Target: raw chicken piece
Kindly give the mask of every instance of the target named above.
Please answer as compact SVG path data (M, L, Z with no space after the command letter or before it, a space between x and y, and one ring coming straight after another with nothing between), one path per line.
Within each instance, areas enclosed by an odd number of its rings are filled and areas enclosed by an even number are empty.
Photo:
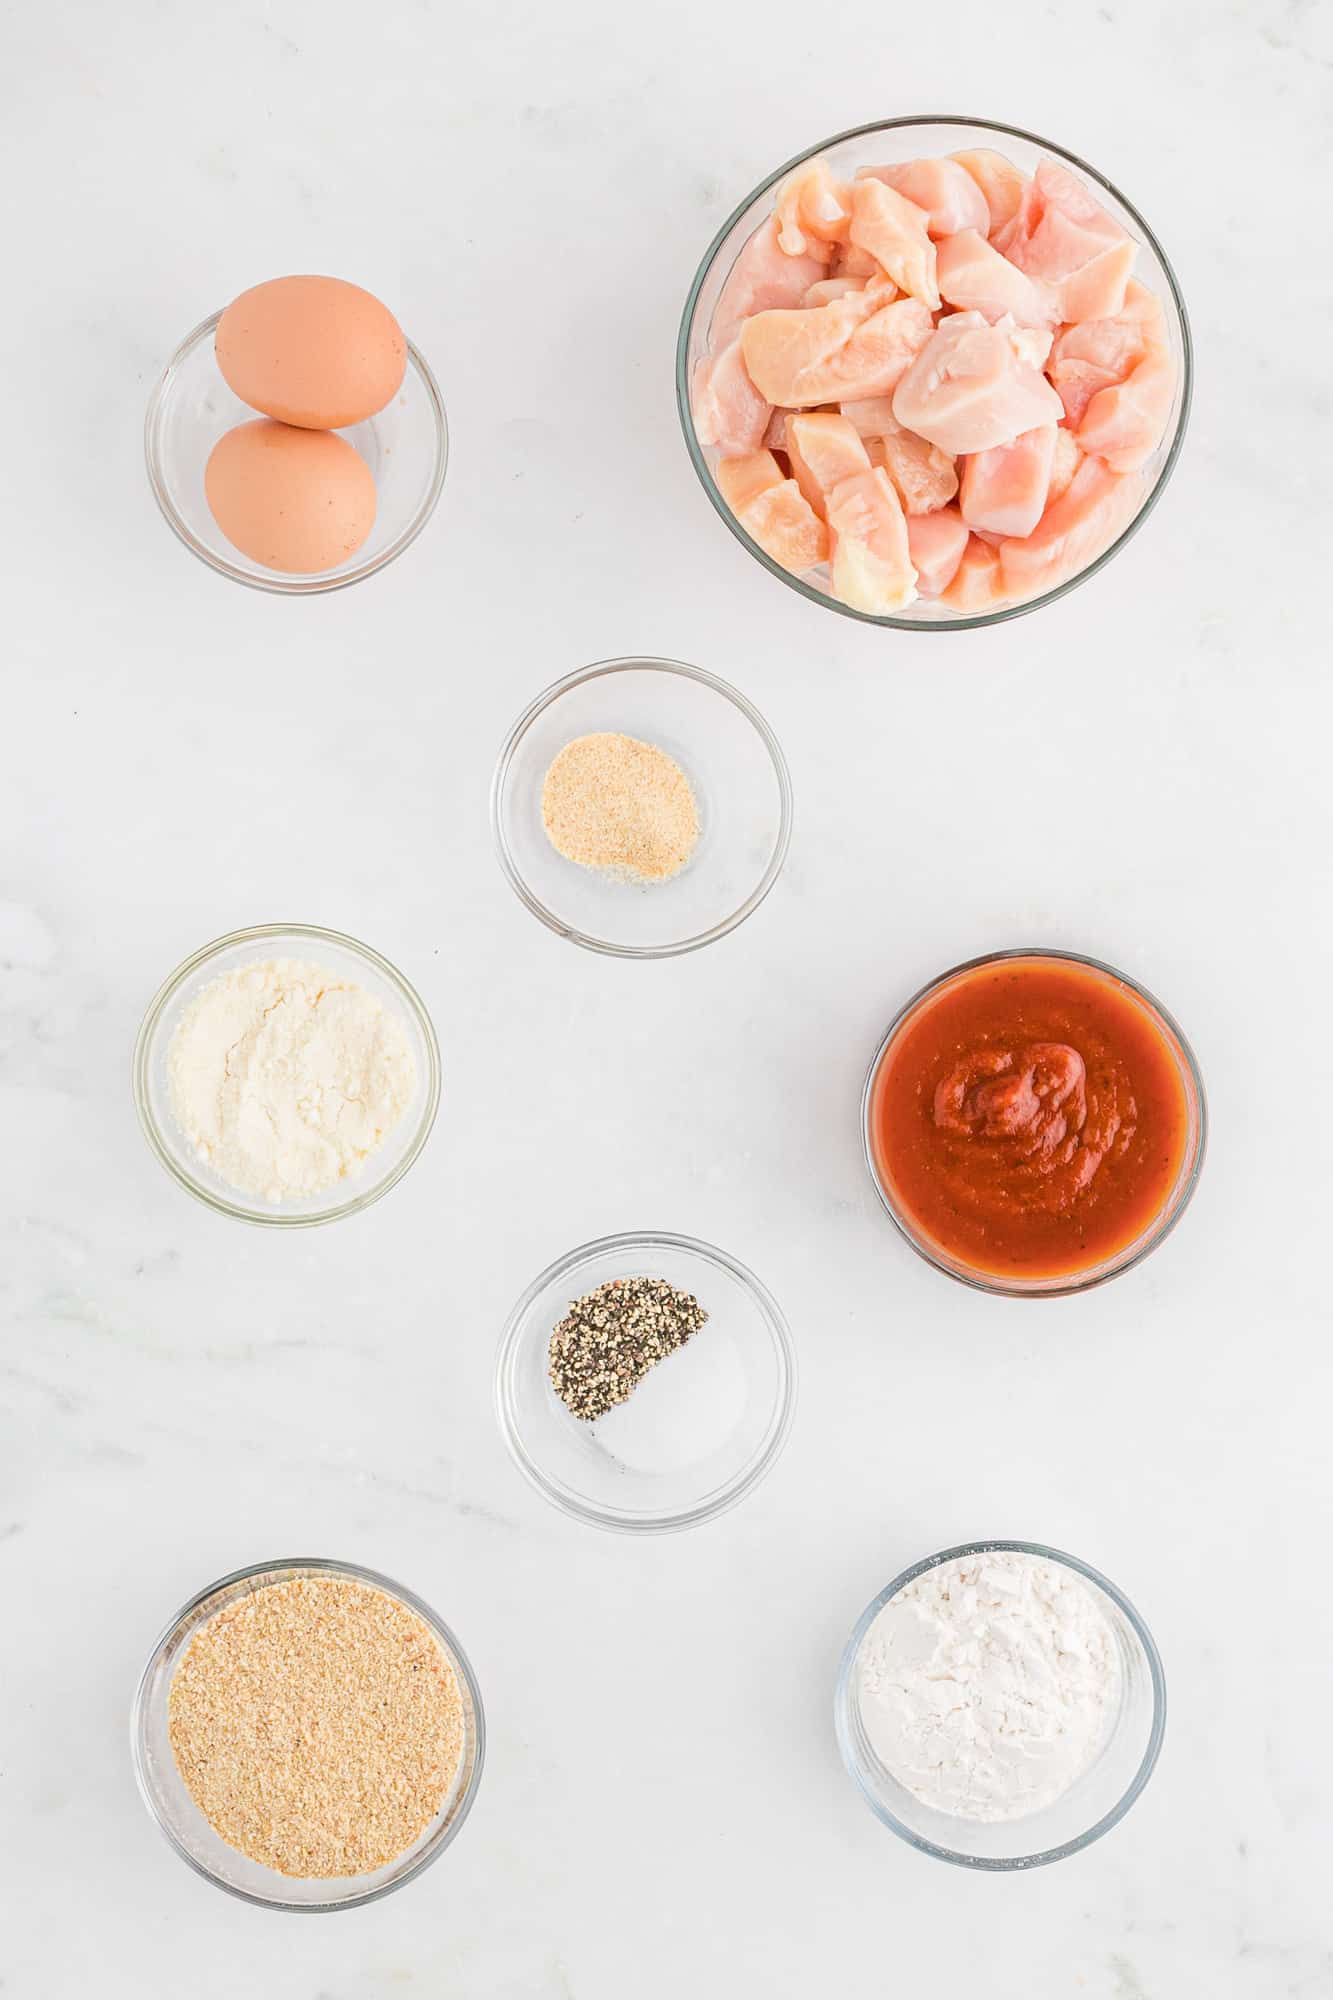
M1023 433L1013 442L964 458L960 495L960 512L970 529L1006 537L1027 537L1038 524L1047 502L1056 441L1056 427L1054 422Z
M966 229L937 243L937 280L943 300L959 308L977 310L991 323L1009 314L1019 326L1031 328L1050 328L1060 317L1060 306L1051 289L1040 280L1032 278L997 252L978 231Z
M900 427L875 439L872 454L887 472L908 516L924 515L942 507L957 493L959 482L953 458L922 438Z
M941 593L942 600L955 610L971 613L990 609L1004 602L1007 594L1001 571L1000 551L975 535L970 535L953 577Z
M891 394L843 401L839 405L842 415L849 420L862 438L880 438L898 432L902 428L893 414Z
M828 497L828 521L831 540L831 578L833 594L852 608L875 615L893 613L912 601L916 594L916 574L910 557L906 520L896 494L884 471L876 467L841 482Z
M1061 318L1068 322L1108 317L1121 311L1135 255L1135 245L1125 231L1094 201L1080 181L1052 161L1041 162L1014 216L995 236L994 247L1030 276L1046 279L1058 292Z
M1064 405L1068 420L1084 448L1101 456L1116 470L1133 470L1145 463L1161 442L1171 411L1176 378L1160 299L1131 280L1121 312L1063 328L1054 345L1048 371Z
M925 308L910 297L881 307L873 291L850 295L822 307L807 310L762 312L745 322L740 339L746 368L756 388L770 402L797 408L884 394L892 390L932 334L932 322Z
M955 153L951 157L967 171L976 182L987 203L989 214L987 234L992 236L1009 222L1018 210L1027 184L1027 178L1008 160L994 151L980 149Z
M968 530L956 508L948 506L927 514L908 515L907 527L910 558L917 572L917 589L922 598L938 597L948 587L958 568L968 541Z
M731 511L739 516L759 495L781 484L783 475L771 451L762 449L741 456L721 460L714 471L717 484Z
M1113 246L1064 281L1060 286L1061 316L1068 323L1101 317L1114 313L1123 301L1126 283L1133 268L1136 252L1133 241L1127 238L1123 244Z
M732 456L759 449L764 439L770 416L770 403L755 387L746 369L739 338L719 352L701 359L695 375L692 403L696 432L701 444Z
M1014 597L1027 597L1051 588L1077 573L1108 547L1137 511L1144 482L1132 473L1117 473L1093 457L1084 457L1064 495L1049 504L1035 530L1025 539L1005 539L998 551L1006 589Z
M763 448L769 451L786 451L786 421L791 412L783 408L774 408L771 412L768 424L762 442Z
M1122 311L1113 316L1064 326L1056 337L1050 357L1052 375L1062 362L1072 359L1084 362L1104 371L1112 379L1121 381L1152 344L1166 345L1160 303L1145 288L1131 282Z
M838 414L818 413L792 416L787 427L787 448L792 474L806 500L819 514L824 514L828 493L844 480L870 469L870 459L858 433L846 418Z
M938 240L964 230L977 230L986 235L990 229L989 210L984 193L966 169L951 158L922 158L897 165L858 168L856 179L873 178L887 184L927 215L929 236Z
M748 534L783 568L798 574L828 560L828 534L824 523L809 506L793 479L789 479L759 495L738 518Z
M1011 316L1007 315L995 323L1008 333L1012 347L1019 360L1034 369L1040 370L1044 368L1051 351L1054 335L1050 329L1016 325Z
M870 253L849 242L838 249L829 274L836 277L842 276L868 279L879 273L881 268Z
M1060 397L1068 426L1077 427L1093 397L1102 389L1114 385L1119 378L1114 372L1082 359L1066 356L1052 362L1047 372Z
M1053 458L1047 497L1047 506L1062 496L1071 484L1083 455L1080 447L1070 430L1062 425L1056 427Z
M779 247L777 218L771 215L745 244L724 283L713 312L709 343L714 354L721 351L737 335L742 320L757 311L797 306L809 286L827 274L825 262L813 256L788 256Z
M758 451L720 462L715 472L718 487L739 523L757 544L784 568L798 573L828 559L828 537L824 524L806 502L794 480L784 478L770 451Z
M929 235L926 215L920 208L880 180L865 177L852 183L851 245L867 252L904 292L921 301L931 312L938 311L941 303L936 281L936 252Z
M818 281L809 288L799 303L805 308L818 307L832 302L837 299L862 290L865 282L861 279L848 277L830 277Z
M1058 396L1036 369L1021 359L1005 325L990 327L979 313L968 311L945 317L902 377L893 395L893 412L899 422L952 456L983 451L1009 442L1027 430L1058 421L1063 411Z
M1159 298L1132 281L1121 314L1064 329L1053 351L1050 372L1082 448L1105 459L1114 471L1132 471L1142 466L1162 442L1173 402L1177 374Z
M779 248L789 256L812 255L831 262L836 245L847 242L850 217L850 203L847 190L835 181L824 161L814 161L797 170L779 189L776 204Z
M771 385L783 385L769 400L790 407L801 407L805 399L790 391L814 371L825 368L832 357L839 354L862 323L879 307L860 289L817 307L767 310L751 316L742 326L739 342L748 372ZM807 400L812 404L829 398L812 394Z
M1166 351L1165 327L1157 298L1131 281L1121 313L1064 327L1054 342L1047 371L1062 400L1070 425L1077 426L1097 391L1122 382L1154 344Z
M1144 466L1162 442L1171 413L1176 383L1175 366L1169 353L1153 349L1133 367L1124 382L1099 389L1092 397L1077 428L1077 440L1086 452L1098 455L1114 472L1130 473Z

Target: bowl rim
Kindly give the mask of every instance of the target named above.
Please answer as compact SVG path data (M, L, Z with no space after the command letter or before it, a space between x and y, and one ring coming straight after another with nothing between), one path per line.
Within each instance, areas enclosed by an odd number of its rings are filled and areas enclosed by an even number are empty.
M834 1730L844 1766L873 1814L915 1850L958 1866L988 1872L1019 1872L1054 1863L1087 1847L1118 1825L1144 1790L1156 1767L1164 1739L1167 1709L1166 1682L1160 1655L1148 1625L1127 1596L1105 1575L1081 1559L1041 1543L1000 1538L990 1538L950 1547L915 1562L877 1593L858 1618L840 1657L834 1696ZM929 1840L906 1825L876 1796L858 1755L851 1723L853 1670L862 1639L883 1606L920 1575L948 1561L996 1552L1028 1554L1064 1566L1099 1588L1121 1611L1140 1645L1148 1668L1154 1703L1148 1741L1135 1773L1120 1800L1079 1836L1029 1855L1013 1857L974 1856Z
M1054 603L1095 575L1126 545L1155 508L1175 469L1188 427L1193 395L1193 342L1184 298L1172 263L1156 235L1137 208L1112 181L1075 153L1025 128L964 114L912 114L853 126L813 144L770 173L732 211L709 244L687 294L677 339L675 373L677 410L689 458L711 504L740 544L779 580L811 602L868 626L916 634L967 631L1003 624ZM688 345L699 296L716 257L731 230L766 193L798 167L842 143L898 129L947 125L1023 140L1090 178L1128 213L1160 263L1179 320L1181 343L1181 402L1172 438L1153 484L1136 513L1105 550L1073 576L1033 598L966 616L915 620L896 614L872 614L855 609L783 568L751 538L723 500L696 435L690 402Z
M435 462L428 490L398 536L376 555L352 564L349 568L310 576L290 575L275 571L256 575L194 533L173 504L162 469L162 442L168 398L178 370L215 331L225 308L212 312L186 335L172 354L152 390L145 415L144 454L149 485L161 514L178 539L213 571L247 587L272 594L295 596L320 595L361 581L392 563L416 540L433 513L443 487L449 459L449 429L444 403L436 379L420 350L404 335L408 367L414 370L425 391L435 424Z
M543 1497L575 1520L612 1532L635 1534L663 1534L697 1526L732 1509L762 1481L779 1457L792 1427L797 1389L797 1360L788 1322L771 1293L748 1267L719 1247L684 1234L653 1230L620 1232L578 1245L547 1266L525 1289L508 1316L498 1348L494 1390L497 1421L508 1450L520 1472ZM750 1458L731 1479L690 1506L667 1513L632 1512L599 1506L544 1470L523 1441L514 1409L514 1379L529 1314L541 1292L584 1264L611 1253L664 1248L685 1251L712 1263L739 1282L756 1304L771 1341L776 1367L776 1385L772 1412L765 1435Z
M644 655L607 658L582 667L551 684L528 705L508 732L491 777L490 810L494 846L504 875L524 906L556 935L584 948L607 956L635 960L663 959L694 952L734 931L763 903L781 873L790 846L793 812L792 784L785 756L772 728L751 701L734 686L706 670L670 658ZM627 945L593 935L560 918L532 891L514 858L505 826L506 788L513 759L527 731L544 712L568 692L598 678L628 671L660 672L692 680L730 702L754 728L769 756L779 791L779 825L770 857L757 885L735 911L704 931L665 945Z
M972 1289L993 1296L1037 1300L1066 1297L1092 1290L1137 1267L1172 1233L1194 1198L1206 1156L1210 1129L1205 1084L1191 1045L1175 1018L1148 988L1115 966L1089 955L1064 948L1028 945L986 953L953 966L924 984L897 1009L877 1046L866 1073L861 1095L860 1120L863 1160L881 1204L903 1240L932 1268ZM1187 1089L1193 1092L1197 1127L1192 1159L1166 1205L1146 1231L1120 1253L1083 1273L1073 1273L1046 1280L1026 1280L977 1271L949 1259L918 1231L890 1197L877 1168L871 1137L872 1098L878 1071L896 1035L920 1004L954 980L992 965L1027 959L1052 960L1081 967L1126 986L1164 1025L1174 1043Z
M424 1001L403 973L374 948L347 934L318 925L275 922L240 928L199 947L171 972L151 1000L139 1027L132 1058L132 1092L141 1130L154 1156L184 1190L213 1211L264 1228L308 1228L339 1220L371 1206L396 1186L420 1155L433 1129L442 1093L442 1066L437 1034ZM413 1139L394 1169L378 1181L372 1178L352 1196L310 1212L290 1212L248 1204L239 1194L228 1199L194 1176L184 1163L184 1144L174 1148L153 1112L148 1078L155 1040L166 1010L188 980L202 967L231 949L281 937L334 947L362 959L393 988L421 1033L427 1056L423 1106Z
M432 1607L408 1588L370 1567L323 1557L296 1557L257 1562L231 1572L193 1594L160 1632L140 1676L130 1708L130 1745L134 1774L141 1799L164 1838L197 1875L228 1894L257 1907L303 1915L329 1913L375 1903L418 1877L451 1845L471 1811L482 1776L487 1742L483 1700L475 1672L457 1636ZM185 1847L161 1812L146 1766L143 1743L151 1680L168 1643L186 1619L211 1598L252 1579L269 1576L280 1582L292 1574L344 1577L367 1583L404 1604L422 1618L442 1641L452 1667L464 1685L472 1707L472 1769L449 1824L435 1843L422 1848L410 1866L392 1881L351 1896L319 1902L298 1902L263 1895L222 1878ZM462 1756L467 1756L468 1738L465 1732Z

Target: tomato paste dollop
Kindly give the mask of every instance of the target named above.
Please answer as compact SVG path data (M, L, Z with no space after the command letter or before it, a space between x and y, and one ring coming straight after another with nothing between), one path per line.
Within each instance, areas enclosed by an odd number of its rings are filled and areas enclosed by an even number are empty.
M869 1137L880 1182L907 1226L950 1259L980 1274L1043 1279L1087 1272L1137 1242L1163 1214L1179 1185L1193 1126L1188 1067L1171 1029L1145 998L1113 975L1081 962L1034 956L988 962L948 978L909 1014L882 1054L872 1087Z

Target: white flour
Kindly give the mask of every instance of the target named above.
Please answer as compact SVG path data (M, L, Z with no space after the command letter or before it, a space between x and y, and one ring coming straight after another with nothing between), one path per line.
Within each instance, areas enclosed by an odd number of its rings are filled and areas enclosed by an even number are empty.
M341 975L297 960L255 962L222 975L203 988L180 1018L167 1055L172 1110L191 1146L233 1189L274 1202L318 1193L359 1171L401 1117L414 1095L415 1064L404 1026L376 996Z
M1115 1721L1121 1694L1121 1670L1115 1635L1093 1589L1069 1569L1023 1553L997 1551L940 1564L911 1582L884 1606L862 1640L855 1668L860 1713L872 1749L891 1774L922 1803L949 1814L978 1821L1005 1821L1036 1811L1058 1799L1097 1758Z

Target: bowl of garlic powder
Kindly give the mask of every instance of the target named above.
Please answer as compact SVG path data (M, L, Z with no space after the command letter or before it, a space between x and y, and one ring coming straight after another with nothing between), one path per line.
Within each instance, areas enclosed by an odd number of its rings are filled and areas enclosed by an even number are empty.
M1120 1590L1086 1563L1042 1545L1015 1541L988 1541L952 1548L913 1564L875 1597L858 1620L842 1657L835 1700L835 1728L845 1766L876 1817L918 1850L958 1865L996 1871L1030 1869L1077 1853L1116 1826L1144 1789L1156 1765L1164 1734L1166 1701L1162 1664L1147 1624Z
M370 947L348 936L311 925L261 925L230 934L198 950L171 974L148 1008L134 1052L133 1077L136 1106L149 1147L180 1186L219 1213L264 1226L306 1227L342 1218L368 1206L401 1180L426 1143L438 1108L441 1082L438 1041L425 1005L401 972Z
M743 695L715 676L679 661L625 657L596 663L552 685L533 702L512 728L498 759L491 795L493 831L501 867L520 900L548 928L585 948L623 958L648 959L690 952L727 935L757 909L777 880L788 850L792 812L791 785L783 753L767 722Z

